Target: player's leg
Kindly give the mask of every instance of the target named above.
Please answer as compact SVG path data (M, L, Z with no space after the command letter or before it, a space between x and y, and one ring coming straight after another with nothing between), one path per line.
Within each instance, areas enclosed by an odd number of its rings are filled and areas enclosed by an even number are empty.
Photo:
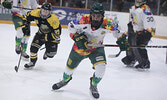
M99 96L100 96L98 91L97 86L101 80L105 72L106 64L106 60L104 48L98 48L92 52L89 56L89 60L90 58L92 65L93 63L93 69L95 69L95 72L94 72L92 77L90 79L90 89L91 93L94 98L99 98Z
M53 90L56 90L61 88L66 85L68 84L66 83L70 83L69 82L72 78L73 73L79 64L83 59L87 57L88 56L84 56L80 55L72 50L71 50L70 54L68 58L65 70L63 74L63 78L62 81L59 82L54 84L52 87Z

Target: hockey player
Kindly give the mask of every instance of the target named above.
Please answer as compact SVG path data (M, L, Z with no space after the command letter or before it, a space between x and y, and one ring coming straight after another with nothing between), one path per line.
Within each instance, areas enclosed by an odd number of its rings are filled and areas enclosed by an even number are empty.
M5 8L10 9L11 9L12 16L12 20L14 24L16 32L15 40L16 46L15 45L15 50L17 54L20 54L22 50L22 57L26 58L27 60L29 57L29 55L27 55L26 50L27 50L27 46L30 35L30 24L26 25L28 26L26 30L25 26L23 25L24 21L24 17L25 13L29 10L26 10L28 9L35 9L39 6L38 5L36 1L36 0L4 0L2 4ZM26 9L25 8L26 8L28 8Z
M88 58L89 58L93 66L93 69L95 69L95 71L90 79L90 89L91 93L94 98L99 98L99 93L97 87L98 84L101 80L105 72L106 64L106 58L103 44L103 40L105 36L106 33L110 33L113 32L114 36L118 38L118 40L122 40L120 41L126 40L122 37L125 37L124 31L120 30L120 26L111 19L104 18L104 8L102 4L98 3L94 3L92 7L91 6L90 14L83 15L81 19L78 22L77 20L71 21L68 25L68 29L70 33L70 37L74 40L74 44L72 49L69 55L69 59L68 57L66 68L63 74L63 80L57 83L52 86L52 89L55 90L59 89L66 85L72 78L73 73L74 71L83 59Z
M56 55L58 46L59 42L60 44L61 27L60 23L56 15L52 14L51 11L51 4L47 2L46 2L42 4L41 9L36 9L31 11L27 13L26 14L26 23L28 23L34 20L39 28L38 32L35 35L32 41L30 49L30 62L24 65L25 68L30 68L34 67L37 60L37 53L40 47L44 44L45 44L46 51L45 52L43 58L45 60L48 58L46 57L52 58Z
M128 24L128 41L130 45L146 46L150 40L151 38L151 37L155 35L155 21L152 13L148 5L146 5L146 0L135 0L135 5L131 7L130 12L130 22ZM131 49L130 47L130 49L126 51L126 55L122 60L123 63L128 66L133 67L136 62L137 60L139 64L135 66L135 68L148 69L150 68L150 63L147 52L146 48L135 48Z

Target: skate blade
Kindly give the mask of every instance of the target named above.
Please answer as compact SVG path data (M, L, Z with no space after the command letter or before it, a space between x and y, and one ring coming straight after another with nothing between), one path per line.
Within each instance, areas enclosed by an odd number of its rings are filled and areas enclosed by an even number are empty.
M33 68L34 67L25 68L24 66L24 70L32 70Z
M21 59L25 61L29 61L29 58L26 58L22 56Z
M137 68L136 67L137 71L141 71L141 72L145 71L149 71L149 69L147 68Z
M92 100L96 100L100 98L100 96L99 94L99 98L95 98L92 94L90 90L89 89L89 93Z

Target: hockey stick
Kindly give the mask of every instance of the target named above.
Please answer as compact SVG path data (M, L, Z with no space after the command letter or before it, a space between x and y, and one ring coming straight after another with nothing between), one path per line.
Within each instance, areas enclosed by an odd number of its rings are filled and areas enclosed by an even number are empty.
M158 45L156 46L157 45L153 46L155 45L151 46L152 45L148 46L140 46L130 45L129 48L167 48L167 46L162 46ZM119 45L106 44L103 46L108 47L119 47Z
M41 50L45 49L45 47L44 47L39 50Z
M22 50L21 52L18 64L18 66L15 66L15 70L17 73L20 65L22 54Z
M58 16L60 15L67 16L74 16L79 12L75 11L72 15L68 15L60 13L55 13L52 11L51 10L52 13ZM25 8L14 6L12 7L15 8L19 8L27 10L33 10L35 9Z
M18 64L19 65L14 67L16 68L14 68L17 73L20 65L21 59L23 53L22 49L23 51L24 46L22 45L26 42L23 42L21 45L20 50L21 48L21 52Z
M167 46L135 46L131 45L130 48L167 48ZM121 53L123 51L119 51L119 53L115 54L111 55L113 54L108 55L109 58L114 58L118 57ZM114 45L106 44L103 46L108 47L119 47L119 45Z
M33 10L33 9L20 7L14 6L12 7L15 8L19 8L27 10Z
M107 56L110 58L114 58L118 57L121 53L122 51L121 50L116 54L111 54Z

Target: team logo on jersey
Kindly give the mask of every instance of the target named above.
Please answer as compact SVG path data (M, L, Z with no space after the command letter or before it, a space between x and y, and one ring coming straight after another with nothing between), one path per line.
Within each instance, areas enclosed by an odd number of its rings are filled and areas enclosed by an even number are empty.
M41 32L43 33L47 33L51 32L51 31L47 25L43 24L41 24L40 29Z
M101 34L104 35L105 33L105 31L102 31Z
M55 24L58 22L54 21L52 23L53 25L57 25Z

